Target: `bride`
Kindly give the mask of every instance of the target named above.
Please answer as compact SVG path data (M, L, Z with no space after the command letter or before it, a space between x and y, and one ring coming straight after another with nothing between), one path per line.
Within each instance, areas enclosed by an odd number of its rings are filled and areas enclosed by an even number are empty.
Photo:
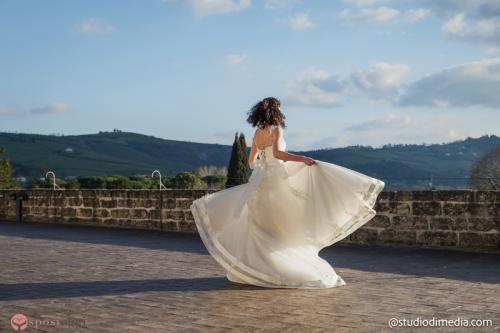
M237 283L276 288L329 288L344 285L344 281L335 271L329 263L318 255L320 250L343 239L373 218L376 213L373 208L377 197L386 184L382 181L341 166L286 152L286 145L283 135L285 117L280 110L280 101L272 96L257 103L249 112L247 121L256 129L250 150L249 163L252 173L247 183L205 195L192 203L190 207L202 241L213 258L225 269L227 280Z

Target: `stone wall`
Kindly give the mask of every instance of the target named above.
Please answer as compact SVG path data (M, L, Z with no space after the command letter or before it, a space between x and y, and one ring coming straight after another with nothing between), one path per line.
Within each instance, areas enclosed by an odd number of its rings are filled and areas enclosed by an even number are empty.
M16 221L16 200L9 197L14 193L26 193L27 197L22 204L22 221L29 222L39 222L129 228L166 231L189 232L197 232L189 207L193 199L211 191L203 190L61 190L37 189L22 191L0 190L0 220L7 220Z
M440 247L485 250L500 251L500 191L450 190L438 190L434 191L394 191L381 193L374 208L378 213L369 223L348 237L347 241L374 244L401 244L426 247Z
M370 222L343 241L370 244L399 244L428 247L468 249L490 251L500 251L500 191L453 190L449 191L389 191L381 193L375 207L377 214ZM0 190L0 220L16 221L16 201L11 195L25 193L27 197L22 204L22 221L100 226L196 233L197 231L189 207L192 200L212 191L205 190L62 190L37 189L24 191Z

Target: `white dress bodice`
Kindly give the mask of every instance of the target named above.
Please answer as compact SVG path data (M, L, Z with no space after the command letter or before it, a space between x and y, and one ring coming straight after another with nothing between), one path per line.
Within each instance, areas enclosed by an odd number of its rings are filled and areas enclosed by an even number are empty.
M256 145L257 149L257 152L254 163L262 163L266 164L273 163L279 163L284 161L278 159L274 157L273 148L273 144L262 146ZM280 135L278 139L278 149L282 151L285 151L286 147L286 143L283 136L283 131L280 131ZM255 141L255 137L254 135L254 139Z

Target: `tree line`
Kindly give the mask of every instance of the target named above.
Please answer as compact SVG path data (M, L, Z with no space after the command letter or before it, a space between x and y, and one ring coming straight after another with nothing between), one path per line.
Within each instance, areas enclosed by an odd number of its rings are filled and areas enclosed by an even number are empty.
M220 189L233 187L248 182L250 174L246 142L244 134L236 132L235 135L227 171L222 171L215 168L210 168L189 172L181 172L173 176L162 176L162 185L167 188L204 189ZM105 176L77 177L71 180L56 179L56 183L60 188L75 189L159 189L159 180L143 175L130 176L116 175ZM500 190L500 146L497 146L486 154L473 162L471 169L468 188L487 190ZM22 184L13 177L13 169L10 161L2 157L5 153L5 149L0 146L0 188L23 188ZM53 179L32 179L23 186L29 188L53 188Z
M240 134L236 133L232 148L231 156L227 170L225 169L207 167L191 172L180 172L173 176L162 176L161 181L164 188L181 189L221 189L231 187L248 182L249 174L246 141L243 133ZM67 189L158 189L160 185L158 177L154 179L145 175L126 176L122 175L110 175L108 176L82 176L69 180L64 180L56 177L56 183L60 188ZM53 188L53 178L29 179L24 185L13 177L13 169L9 160L4 158L0 160L0 189L41 188ZM0 157L5 154L5 149L0 147ZM46 169L42 174L46 174Z

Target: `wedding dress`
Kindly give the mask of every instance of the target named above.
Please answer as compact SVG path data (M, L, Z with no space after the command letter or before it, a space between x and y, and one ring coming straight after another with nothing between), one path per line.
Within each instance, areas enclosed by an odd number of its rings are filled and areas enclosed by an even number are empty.
M225 269L227 279L233 282L275 288L329 288L344 285L345 281L338 275L330 264L318 255L320 250L343 239L373 218L376 213L373 208L377 197L386 184L382 181L338 165L317 160L315 165L309 166L302 162L284 161L273 157L273 145L258 147L255 161L251 163L252 173L247 183L211 193L193 201L190 207L201 239L212 257ZM277 147L284 152L286 145L281 130Z

